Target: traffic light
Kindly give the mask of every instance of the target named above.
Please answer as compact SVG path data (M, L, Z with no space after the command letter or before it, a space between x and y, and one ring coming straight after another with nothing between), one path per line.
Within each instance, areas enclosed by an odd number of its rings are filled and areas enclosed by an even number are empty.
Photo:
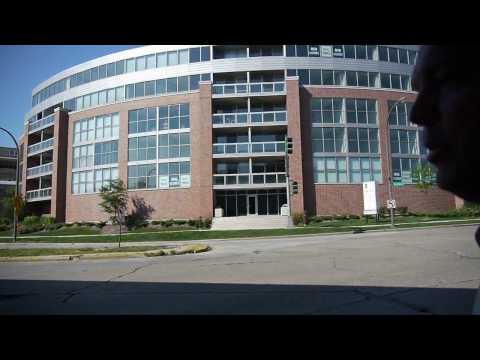
M293 150L293 141L291 137L289 137L286 139L287 145L287 152L288 154L292 154Z
M298 182L294 181L292 181L291 184L292 194L297 194L298 192Z

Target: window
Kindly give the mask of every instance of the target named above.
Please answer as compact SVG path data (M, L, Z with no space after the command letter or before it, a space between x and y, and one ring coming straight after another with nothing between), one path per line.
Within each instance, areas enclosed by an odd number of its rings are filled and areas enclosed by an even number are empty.
M323 85L332 85L334 84L333 71L334 70L322 70L322 75Z
M185 50L179 50L178 61L179 64L187 64L189 61L189 50L187 49L183 49Z
M168 66L177 65L178 63L178 52L176 51L171 51L167 53L168 62Z
M321 72L321 70L311 69L310 72L310 81L311 85L322 85Z
M350 182L353 183L361 183L367 181L372 181L381 182L381 167L379 158L357 157L350 157L349 160Z
M190 187L191 183L191 170L190 161L182 162L159 163L159 178L158 180L159 188Z
M123 101L125 98L125 88L122 86L115 88L115 98L117 102Z
M94 140L95 136L95 118L90 118L92 119L88 119L80 120L76 121L74 127L74 143L77 143L86 141L90 141Z
M368 87L369 85L368 74L367 72L363 72L359 71L358 73L357 71L358 85L358 86L363 87Z
M317 98L312 100L312 123L338 123L343 122L342 116L343 110L343 99L339 98Z
M168 134L163 134L159 135L158 144L158 155L159 159L173 158L184 157L190 157L190 133L172 133Z
M366 128L348 128L348 152L358 153L378 153L378 129Z
M115 76L115 63L110 63L108 64L107 65L107 77Z
M359 59L367 59L367 49L366 45L357 45L355 46L356 50L356 58Z
M357 80L356 72L354 71L346 71L346 74L347 86L356 86L358 85Z
M129 111L128 129L128 133L130 134L146 132L156 131L156 124L157 120L156 113L156 107L146 108L135 110Z
M155 95L155 81L149 81L145 82L145 96L151 96Z
M313 153L334 152L346 152L345 132L345 128L341 127L312 127L312 141Z
M355 46L353 45L346 45L345 44L344 49L345 58L350 58L355 59Z
M392 154L400 154L419 155L419 151L417 139L417 130L410 130L390 129L390 134L391 150Z
M390 81L390 74L381 73L380 76L381 89L382 88L391 88Z
M156 164L146 164L144 165L134 165L128 166L128 189L148 189L156 187Z
M127 73L136 71L135 70L135 58L126 60L126 71Z
M146 59L143 55L142 57L137 57L136 60L136 71L140 71L145 70L146 66Z
M141 97L145 96L145 84L144 82L140 82L135 84L135 98Z
M417 52L413 50L408 50L409 64L415 64L416 60Z
M177 92L177 79L176 77L174 78L170 78L166 79L167 81L167 93Z
M399 49L399 62L404 64L408 64L408 54L407 50L403 49Z
M189 90L189 77L187 76L183 76L178 78L178 92L185 92Z
M396 48L388 48L389 57L389 61L392 62L398 63L399 62L398 55L398 49Z
M153 160L157 158L156 150L157 148L156 139L156 135L151 136L137 137L129 138L128 143L128 161L134 161Z
M90 145L78 146L73 148L73 169L81 168L86 167L90 167L94 165L94 145L92 144Z
M127 94L127 99L131 99L134 98L134 84L130 84L126 86Z
M296 45L296 56L299 57L306 57L308 56L308 52L307 45Z
M94 170L87 171L75 172L72 175L72 194L94 193Z
M95 165L105 165L119 162L118 161L118 140L113 141L98 143L95 144Z
M346 157L314 157L314 179L315 183L347 183L347 178Z
M149 54L146 58L146 68L149 69L156 68L156 55L154 54L150 55Z
M350 98L345 100L346 106L346 119L347 123L370 124L377 124L376 100L366 99L352 99Z
M118 168L114 167L116 168L110 168L96 169L95 172L95 191L99 193L103 186L104 187L110 188L111 182L118 179Z
M99 104L102 105L106 104L107 100L107 91L105 90L106 91L101 91L97 94L99 94Z
M167 66L167 54L165 53L160 53L158 54L157 55L157 67L162 67Z
M107 76L107 72L106 65L102 65L98 67L99 71L99 79L102 79L106 77Z
M190 75L189 80L189 86L190 90L195 90L199 89L199 87L200 75Z
M307 69L299 69L297 70L299 78L299 83L303 85L307 85L310 83L309 78L309 70Z
M166 80L164 79L159 79L161 80L156 80L156 93L157 95L161 94L165 94L166 92Z
M189 49L189 53L190 63L200 62L200 48L191 48Z
M116 62L116 75L119 75L124 73L125 71L125 60L121 60Z
M210 46L206 46L201 48L201 61L210 61Z
M296 56L295 49L295 45L286 45L286 56L289 57L294 57Z
M384 46L380 46L378 47L379 51L379 60L382 61L388 61L388 48Z
M115 88L111 88L113 89L108 89L107 92L107 103L111 103L115 102Z

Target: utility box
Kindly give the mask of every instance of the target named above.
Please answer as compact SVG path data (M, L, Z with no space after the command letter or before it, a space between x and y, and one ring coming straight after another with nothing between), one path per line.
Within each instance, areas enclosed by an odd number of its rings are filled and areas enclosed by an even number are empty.
M223 208L215 208L215 217L223 217L223 212L224 214Z
M289 206L286 204L285 204L281 206L281 216L289 216Z

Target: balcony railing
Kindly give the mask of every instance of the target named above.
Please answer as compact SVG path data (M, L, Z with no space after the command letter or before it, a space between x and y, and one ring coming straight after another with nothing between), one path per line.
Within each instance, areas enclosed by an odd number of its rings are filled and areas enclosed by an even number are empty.
M281 173L258 173L236 174L214 175L213 180L213 185L254 185L277 184L286 184L286 172Z
M46 117L35 121L29 124L29 132L31 132L39 128L41 128L51 124L54 122L54 114L52 114Z
M40 152L48 148L54 147L53 146L54 140L55 139L51 138L50 139L43 141L33 145L29 146L27 152L29 154Z
M212 87L212 94L215 96L244 95L261 94L266 94L285 93L285 82L261 82L259 83L249 83L227 84L214 84Z
M26 196L26 200L28 201L32 201L44 199L52 197L51 196L52 188L46 188L42 189L35 190L29 191L27 191Z
M256 124L269 123L267 124L282 122L287 122L287 115L286 111L270 111L268 112L260 112L240 113L236 113L214 114L212 119L213 125L219 125L242 124Z
M52 172L53 166L53 164L51 163L47 163L49 164L46 164L30 168L27 169L27 177L30 177L43 175Z
M213 144L213 155L228 154L237 154L260 153L266 153L285 152L285 141L279 141L277 142L267 142L235 143Z

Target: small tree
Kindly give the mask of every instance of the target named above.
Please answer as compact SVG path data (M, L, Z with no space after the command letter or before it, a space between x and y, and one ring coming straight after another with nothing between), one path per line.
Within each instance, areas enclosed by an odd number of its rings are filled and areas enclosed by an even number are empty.
M104 211L110 215L110 219L113 224L119 224L119 240L118 245L120 248L122 229L122 221L124 220L127 209L128 203L128 195L126 187L122 180L115 180L111 181L110 185L102 187L100 191L100 196L102 201L99 205Z
M434 172L432 166L425 164L420 164L412 170L412 181L416 184L416 188L420 189L426 193L429 188L431 188L434 183Z

